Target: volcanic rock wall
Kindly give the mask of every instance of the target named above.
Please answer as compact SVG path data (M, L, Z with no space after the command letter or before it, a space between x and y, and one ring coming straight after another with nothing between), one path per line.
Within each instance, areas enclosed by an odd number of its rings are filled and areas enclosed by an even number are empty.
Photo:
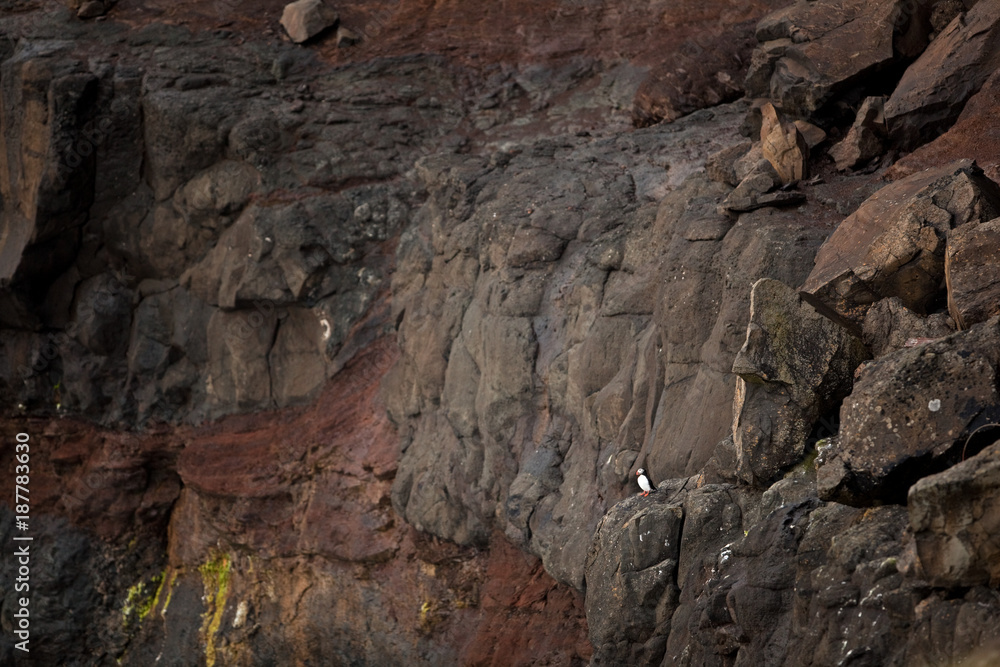
M54 1L0 7L0 406L4 443L31 436L32 659L67 664L693 664L939 664L998 646L997 423L1000 419L997 268L1000 155L992 142L997 2L755 3L518 3L476 8L419 2L340 4L336 28L299 47L278 38L281 3L117 3L106 19L86 23ZM13 570L3 569L3 661L24 660L13 641ZM3 544L23 533L10 506L1 506ZM636 498L636 468L646 468L659 491ZM14 471L14 447L3 448L3 470ZM519 40L496 37L500 24Z

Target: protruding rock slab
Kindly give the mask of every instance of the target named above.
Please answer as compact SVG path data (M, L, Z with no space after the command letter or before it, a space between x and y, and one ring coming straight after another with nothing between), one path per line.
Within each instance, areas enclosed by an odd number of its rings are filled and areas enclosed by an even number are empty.
M948 291L948 301L949 311L959 328L966 328L1000 313L1000 265L996 262L1000 255L1000 218L976 225L965 225L949 232L945 266Z
M946 132L935 140L920 147L894 164L885 174L886 180L893 180L958 159L974 159L991 179L1000 182L1000 125L994 122L996 110L1000 105L1000 71L996 71L986 82L977 94L970 98L955 124Z
M907 308L922 314L937 296L944 276L945 237L951 229L973 221L989 220L1000 214L1000 188L971 161L961 160L944 166L919 173L884 187L863 203L856 212L844 220L817 253L814 268L802 287L802 296L823 313L859 333L866 313L872 304L883 298L898 296Z
M7 54L2 66L3 87L0 91L0 210L0 282L34 274L56 275L70 263L78 243L75 228L82 224L95 195L95 162L92 143L86 143L85 155L80 155L81 134L91 120L93 102L88 102L96 93L98 81L79 61L65 53L67 42L52 40L40 45L24 40L12 54ZM29 245L50 242L49 247L32 257L25 252Z
M938 472L957 460L967 439L979 426L1000 421L1000 396L997 391L997 370L1000 365L1000 319L996 319L940 340L889 355L866 367L841 409L841 431L836 443L818 460L818 490L821 498L859 506L888 502L902 502L909 486L921 477Z
M922 575L935 585L951 587L985 584L995 587L1000 585L1000 461L1000 441L988 447L977 455L943 472L920 480L908 492L908 509Z
M912 148L931 138L956 120L968 99L978 91L1000 64L1000 0L981 0L968 12L955 18L906 71L885 107L886 118L894 140L906 148Z
M758 24L756 36L760 45L753 55L746 81L747 95L754 97L769 97L786 112L807 116L820 109L840 90L857 85L884 68L903 58L917 56L925 46L931 28L928 19L932 2L928 0L882 0L875 2L852 0L845 2L802 0L767 16Z
M854 370L868 355L861 341L802 301L795 291L778 281L763 278L754 284L751 295L750 318L745 343L735 359L732 371L739 376L734 405L733 437L736 447L738 476L746 482L765 486L777 479L781 473L804 457L807 438L813 425L823 413L850 392Z
M339 17L337 11L320 0L298 0L285 6L281 19L281 23L293 41L297 43L305 42L336 23Z
M827 133L821 128L807 121L800 119L795 119L793 123L805 140L808 147L811 150L823 142L827 139Z
M719 206L719 213L729 212L738 213L751 211L768 206L778 206L799 204L805 201L805 196L800 192L774 191L782 184L782 180L769 160L761 159Z
M597 529L587 560L586 576L588 583L586 605L591 641L595 648L594 664L614 664L619 656L631 654L634 646L655 641L655 636L668 634L671 614L677 602L677 573L684 511L681 506L667 503L662 495L658 494L648 499L632 498L618 504L605 515Z

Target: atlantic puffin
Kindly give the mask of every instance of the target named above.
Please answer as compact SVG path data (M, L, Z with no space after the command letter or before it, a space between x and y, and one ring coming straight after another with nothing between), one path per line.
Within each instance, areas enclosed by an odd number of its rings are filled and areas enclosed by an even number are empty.
M655 490L655 488L650 481L643 468L639 468L636 472L638 484L643 491L642 496L647 496L650 492Z

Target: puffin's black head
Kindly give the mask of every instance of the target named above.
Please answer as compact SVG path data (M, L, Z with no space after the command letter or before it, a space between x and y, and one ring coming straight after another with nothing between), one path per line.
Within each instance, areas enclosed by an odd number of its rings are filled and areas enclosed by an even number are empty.
M641 468L636 471L636 475L639 476L644 474L645 472L646 471L642 468Z

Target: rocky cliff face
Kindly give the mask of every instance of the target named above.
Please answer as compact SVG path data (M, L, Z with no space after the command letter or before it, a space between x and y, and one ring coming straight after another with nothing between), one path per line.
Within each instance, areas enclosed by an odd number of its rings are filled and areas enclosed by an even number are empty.
M932 665L1000 651L997 545L1000 340L997 269L1000 159L990 144L996 2L737 3L543 4L470 8L419 2L339 4L332 27L299 47L280 38L281 3L87 3L88 9L34 1L5 7L0 47L0 393L4 443L31 437L32 659L69 664L643 664ZM2 506L4 543L24 534L10 505ZM659 490L637 498L634 470L645 467ZM0 647L5 663L26 660L7 633ZM5 592L2 627L12 631L17 599ZM14 446L0 456L13 480Z

